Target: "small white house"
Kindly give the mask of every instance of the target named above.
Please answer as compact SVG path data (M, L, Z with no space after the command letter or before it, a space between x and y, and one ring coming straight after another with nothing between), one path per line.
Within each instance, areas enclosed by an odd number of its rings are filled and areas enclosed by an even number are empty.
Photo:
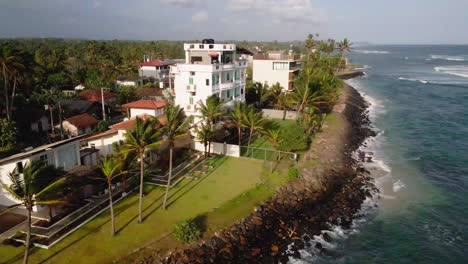
M125 104L121 107L127 109L127 116L131 118L132 117L138 116L144 114L146 114L154 117L158 117L163 115L164 113L164 108L167 104L167 103L163 101L151 100L140 100Z
M80 137L77 137L45 145L1 159L0 160L0 178L1 182L8 185L11 184L9 173L13 172L17 167L20 171L25 166L33 161L41 160L47 164L62 168L67 171L72 169L81 165L80 158ZM11 196L0 186L0 206L10 206L19 202Z

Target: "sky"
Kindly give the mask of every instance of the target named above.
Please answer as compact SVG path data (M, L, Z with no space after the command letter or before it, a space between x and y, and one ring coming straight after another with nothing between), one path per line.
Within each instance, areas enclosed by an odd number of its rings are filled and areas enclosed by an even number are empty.
M0 38L33 37L81 38L88 39L175 40L187 40L209 38L220 40L256 40L267 41L304 40L309 33L319 33L321 38L350 39L354 42L367 42L379 44L468 44L468 0L301 0L0 0Z

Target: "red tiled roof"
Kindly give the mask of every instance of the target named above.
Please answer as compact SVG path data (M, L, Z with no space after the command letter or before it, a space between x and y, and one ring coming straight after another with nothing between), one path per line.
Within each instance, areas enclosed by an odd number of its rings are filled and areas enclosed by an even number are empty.
M86 100L96 102L100 102L102 99L101 89L94 89L93 90L89 89L80 93L79 96L85 99ZM104 100L117 97L118 96L114 93L106 91L104 91Z
M161 60L157 59L155 60L149 61L147 62L139 63L138 66L152 66L157 67L171 65L175 64L175 61L168 59Z
M136 122L136 117L129 120L118 123L111 126L110 127L111 129L120 130L129 130L134 129ZM144 114L137 116L139 118L144 121L154 119L155 117L150 115ZM159 117L158 119L161 124L164 125L166 124L166 120L165 117Z
M93 135L82 140L83 141L88 141L112 135L116 134L119 132L116 130L107 130L107 131L97 134Z
M95 125L99 122L96 118L87 113L86 113L79 115L68 118L63 121L67 121L71 124L78 128L82 128Z
M167 103L163 101L149 100L139 100L126 104L122 105L123 108L129 108L148 109L157 109L165 107L167 104Z
M157 88L137 88L136 93L140 96L162 96L162 93L163 89Z

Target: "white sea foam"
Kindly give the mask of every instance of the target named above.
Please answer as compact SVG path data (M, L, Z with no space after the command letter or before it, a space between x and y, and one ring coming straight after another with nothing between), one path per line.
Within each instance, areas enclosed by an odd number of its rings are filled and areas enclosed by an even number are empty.
M424 80L409 78L400 77L397 79L402 80L408 81L419 82L425 84L429 83L427 82L429 81Z
M439 67L434 67L434 70L437 72L453 75L461 77L468 78L468 66L464 65L459 65L455 66Z
M406 187L406 186L401 180L397 180L397 181L393 183L393 192L395 192L395 193L401 190L401 189Z
M366 50L360 49L362 50L354 50L355 52L365 54L390 54L390 52L388 51L372 50Z
M438 60L456 61L466 61L468 59L466 55L453 56L443 55L430 55L431 59Z

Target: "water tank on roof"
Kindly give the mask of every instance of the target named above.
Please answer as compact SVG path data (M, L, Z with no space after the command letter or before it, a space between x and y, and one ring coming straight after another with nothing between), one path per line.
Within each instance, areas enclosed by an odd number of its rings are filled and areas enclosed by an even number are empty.
M204 44L214 44L215 43L214 39L203 39L202 42Z

